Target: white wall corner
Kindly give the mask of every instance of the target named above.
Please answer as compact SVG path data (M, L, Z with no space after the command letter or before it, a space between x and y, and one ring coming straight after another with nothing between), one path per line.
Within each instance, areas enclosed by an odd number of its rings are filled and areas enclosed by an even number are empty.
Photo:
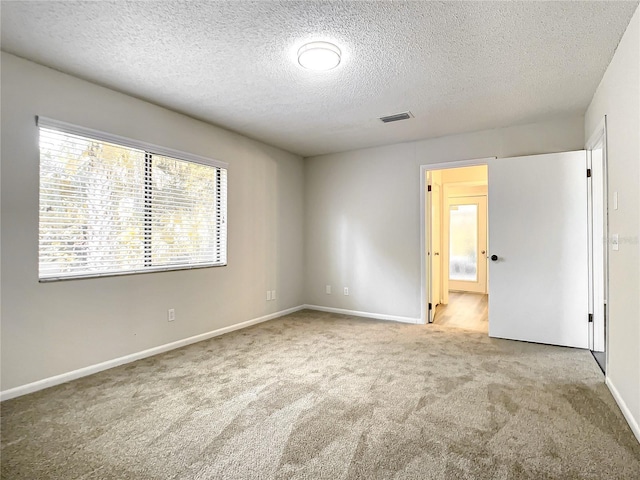
M423 323L421 319L419 318L391 315L359 311L337 308L305 304L307 305L303 305L304 309L347 315L355 316L373 319L382 320L393 321L402 323L417 324Z
M612 382L609 377L606 377L605 382L628 423L632 431L639 443L640 443L640 426L637 418L636 420L620 394Z

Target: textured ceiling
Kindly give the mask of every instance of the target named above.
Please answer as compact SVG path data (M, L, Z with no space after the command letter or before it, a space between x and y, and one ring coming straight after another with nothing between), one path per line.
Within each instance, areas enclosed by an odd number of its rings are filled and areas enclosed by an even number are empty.
M584 113L638 2L435 2L281 1L43 2L1 2L2 50L227 128L305 156L340 151L536 121L555 116ZM325 73L306 71L297 65L295 53L301 45L312 40L334 41L344 53L340 67ZM409 110L415 115L414 119L385 125L377 117Z

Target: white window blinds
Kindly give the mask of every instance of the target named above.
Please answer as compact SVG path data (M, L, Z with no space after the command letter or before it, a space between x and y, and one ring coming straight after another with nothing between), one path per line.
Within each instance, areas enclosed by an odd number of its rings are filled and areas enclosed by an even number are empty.
M226 164L203 158L39 117L40 143L39 277L42 281L222 265L226 265L226 217L227 175Z

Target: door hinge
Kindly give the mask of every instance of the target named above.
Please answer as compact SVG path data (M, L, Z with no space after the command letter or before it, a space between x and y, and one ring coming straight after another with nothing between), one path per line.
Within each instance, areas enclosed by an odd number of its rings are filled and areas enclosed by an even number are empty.
M589 167L587 170L587 177L590 178L591 176L591 170Z
M432 186L430 185L428 185L427 191L430 192L432 191Z
M432 303L428 303L428 310L432 310Z
M589 313L588 316L588 323L593 323L593 314Z

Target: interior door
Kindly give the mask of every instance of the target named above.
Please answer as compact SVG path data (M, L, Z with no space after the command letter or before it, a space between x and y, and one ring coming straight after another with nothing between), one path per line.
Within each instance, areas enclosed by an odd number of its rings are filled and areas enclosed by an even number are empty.
M432 277L433 265L433 260L434 256L432 255L433 247L432 222L432 209L433 197L432 192L433 172L425 172L426 189L425 190L425 204L424 208L425 216L425 270L427 275L426 288L426 295L428 304L426 312L426 318L428 323L433 323L436 309L432 308L433 302L433 281Z
M491 293L489 297L489 336L495 337L583 348L588 348L588 288L586 151L578 151L534 156L493 159L488 162L489 214L489 229Z
M482 293L486 293L487 275L486 245L487 241L487 196L450 197L448 201L449 227L449 250L448 260L449 290Z
M440 304L442 296L441 291L442 267L441 242L441 186L435 183L432 186L432 212L431 220L432 252L433 252L431 277L432 289L432 307L433 315L435 315L436 306Z
M588 152L587 160L589 164L591 175L588 180L589 207L588 211L589 231L589 312L592 316L590 324L590 333L589 346L602 370L606 369L605 351L606 347L607 289L607 276L608 266L607 244L605 240L608 236L607 217L606 171L604 149L604 131L601 136Z

